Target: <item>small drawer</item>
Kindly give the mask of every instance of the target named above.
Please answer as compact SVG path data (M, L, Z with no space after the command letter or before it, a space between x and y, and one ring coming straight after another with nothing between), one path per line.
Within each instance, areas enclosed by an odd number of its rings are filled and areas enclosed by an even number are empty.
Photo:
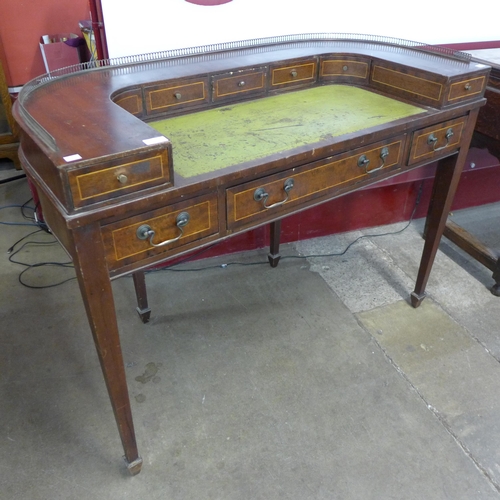
M114 160L104 164L99 164L68 171L68 181L75 209L76 208L116 197L160 184L170 184L172 179L170 148L159 151L135 156L133 161Z
M208 79L206 78L188 80L172 81L150 86L144 88L145 97L146 111L148 115L163 113L173 110L182 109L200 105L209 101L208 84Z
M118 222L103 226L101 230L109 268L113 269L158 255L174 254L188 244L218 233L218 222L217 199L215 193L207 196L202 196L129 218Z
M304 60L288 61L280 65L271 66L270 71L270 88L279 88L287 86L305 85L314 83L317 79L317 59L308 59Z
M266 89L266 68L258 68L260 69L247 70L232 72L225 74L217 75L212 77L213 101L218 101L229 100L235 97L242 96L254 96L257 94L264 93Z
M141 117L143 115L143 111L142 92L140 88L138 89L132 89L121 92L112 97L113 102L135 116Z
M401 165L404 147L405 135L390 142L377 143L348 153L300 167L278 174L230 188L226 191L228 228L232 229L262 220L284 216L297 208L317 201L356 183L375 178L384 173L396 169Z
M368 80L370 65L369 61L361 60L350 58L336 58L334 59L326 57L321 59L320 64L320 79L324 81L349 81L354 80L362 83L361 80Z
M463 117L445 122L425 128L414 133L411 145L409 161L410 165L422 161L445 156L458 148L462 137L463 130L465 129L467 118Z
M448 102L450 104L471 98L476 97L483 93L486 83L486 76L483 75L478 77L465 80L458 81L451 84L448 96Z

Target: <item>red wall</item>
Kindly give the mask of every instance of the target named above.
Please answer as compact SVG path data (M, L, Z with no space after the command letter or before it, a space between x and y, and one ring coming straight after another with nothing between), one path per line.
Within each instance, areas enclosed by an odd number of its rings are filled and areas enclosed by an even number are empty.
M0 57L6 74L7 82L9 87L21 86L31 79L46 72L39 46L40 35L71 32L80 35L78 21L89 19L89 11L88 0L0 0Z

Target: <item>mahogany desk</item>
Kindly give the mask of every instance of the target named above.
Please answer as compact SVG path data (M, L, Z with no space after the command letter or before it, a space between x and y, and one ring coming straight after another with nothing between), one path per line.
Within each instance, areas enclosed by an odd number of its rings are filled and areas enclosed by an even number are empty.
M378 37L320 34L279 37L218 45L104 62L97 68L74 67L41 77L24 86L15 107L15 116L22 129L20 155L25 172L37 186L46 222L74 261L76 273L130 472L139 473L142 463L136 443L110 279L133 272L141 305L145 305L144 268L264 224L271 224L271 265L276 265L279 258L279 221L284 217L391 176L438 160L422 258L411 302L416 308L425 297L425 288L469 146L490 68L463 54L403 41Z

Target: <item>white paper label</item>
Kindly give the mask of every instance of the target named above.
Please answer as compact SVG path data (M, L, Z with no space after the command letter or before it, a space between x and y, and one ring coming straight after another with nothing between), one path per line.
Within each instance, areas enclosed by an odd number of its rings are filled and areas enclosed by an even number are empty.
M73 154L75 155L70 155L62 158L67 162L70 162L78 160L80 160L83 158L78 154Z
M160 137L156 137L148 139L143 140L143 143L147 145L151 145L158 144L163 142L167 142L168 140L167 138L163 136L158 136Z

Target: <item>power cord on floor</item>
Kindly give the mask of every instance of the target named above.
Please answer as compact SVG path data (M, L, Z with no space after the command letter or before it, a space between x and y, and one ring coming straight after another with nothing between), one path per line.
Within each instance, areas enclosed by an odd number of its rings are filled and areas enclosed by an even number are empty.
M15 204L0 206L0 210L16 208L20 209L22 217L29 222L22 222L0 221L0 224L4 225L17 226L34 226L39 228L47 232L50 232L45 222L38 220L37 213L38 205L34 207L27 206L33 200L31 198L21 205ZM26 210L32 211L33 215L26 214ZM12 245L15 246L16 244Z
M19 275L18 278L19 283L28 288L39 289L55 287L77 278L75 276L52 284L39 286L35 285L31 285L23 280L23 277L26 272L33 269L46 266L51 266L67 268L74 268L72 261L66 262L43 262L32 264L18 260L13 258L24 249L29 246L43 246L54 245L58 243L55 238L51 241L28 241L17 247L23 240L34 234L42 232L43 230L39 229L30 233L19 240L8 250L9 255L8 260L12 263L26 267Z
M31 285L23 280L23 275L31 269L46 266L73 267L72 262L44 262L32 264L14 259L14 257L27 247L38 245L44 246L57 244L57 241L54 237L52 241L25 241L28 238L38 233L51 234L45 222L39 221L37 215L37 206L33 207L27 205L33 200L30 199L21 205L8 205L0 207L0 209L19 208L21 212L22 217L29 222L10 222L0 221L0 224L18 226L32 226L38 228L23 236L6 250L9 255L8 260L12 263L26 267L18 276L18 280L24 287L39 289L54 287L77 278L73 277L53 284L40 286ZM28 209L31 213L29 214L25 213ZM26 242L20 245L24 241Z
M4 225L21 226L35 226L39 227L39 225L36 221L30 222L16 222L0 221L0 224ZM8 205L0 207L0 210L14 208L20 208L22 212L26 208L30 208L31 207L26 207L24 203L23 205ZM25 216L23 212L22 213L24 218L24 216ZM35 208L31 208L32 211Z

